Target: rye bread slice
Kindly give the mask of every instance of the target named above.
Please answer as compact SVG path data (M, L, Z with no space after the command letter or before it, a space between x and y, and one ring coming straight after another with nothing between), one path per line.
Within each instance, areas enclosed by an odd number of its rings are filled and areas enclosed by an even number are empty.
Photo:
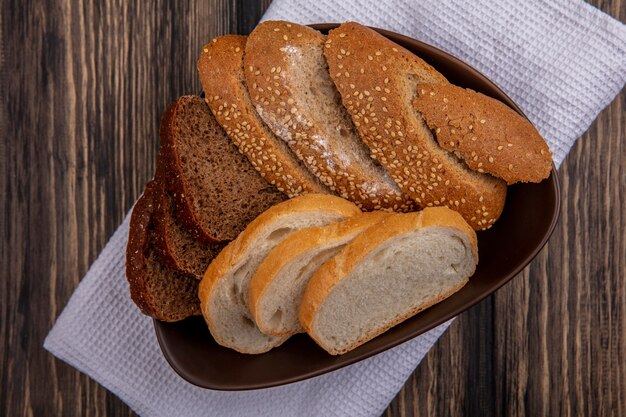
M183 96L173 103L163 115L160 132L162 157L166 175L164 181L175 202L179 220L191 232L193 236L207 243L232 240L244 229L247 224L268 208L288 198L273 186L266 182L230 140L214 118L204 100L196 96Z
M129 284L131 298L144 314L163 321L171 322L178 321L191 316L200 314L198 294L198 281L192 276L176 272L160 263L154 247L154 235L153 222L156 206L155 197L159 187L152 181L147 184L142 196L134 207L131 217L126 257L126 274Z
M156 205L156 215L154 219L155 239L155 248L162 262L169 267L179 272L193 276L197 279L201 279L210 262L222 250L226 243L206 243L194 238L192 234L184 228L178 220L173 199L160 183L155 197Z

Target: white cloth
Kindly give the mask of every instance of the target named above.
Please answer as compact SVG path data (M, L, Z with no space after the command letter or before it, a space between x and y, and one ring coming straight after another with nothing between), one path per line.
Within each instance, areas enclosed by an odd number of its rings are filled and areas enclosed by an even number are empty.
M557 1L478 0L474 1L408 0L275 0L264 17L308 23L352 20L402 33L442 48L474 66L502 87L521 107L548 141L557 165L561 163L573 143L626 83L626 26L579 0ZM117 395L141 416L379 416L449 323L443 325L415 339L372 358L323 376L282 387L248 392L219 392L200 389L185 382L171 370L159 350L150 319L142 316L130 301L124 273L124 254L128 231L128 216L108 243L75 292L44 343L45 347L56 356L87 374Z

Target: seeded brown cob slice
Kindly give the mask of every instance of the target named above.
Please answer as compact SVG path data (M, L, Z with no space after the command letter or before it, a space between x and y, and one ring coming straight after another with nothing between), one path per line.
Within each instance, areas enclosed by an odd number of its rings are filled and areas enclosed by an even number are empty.
M224 35L216 38L205 46L198 61L198 71L208 105L218 122L241 152L269 183L276 186L278 190L292 197L307 193L330 193L329 189L320 183L318 179L309 171L289 148L285 142L273 134L257 114L250 100L245 83L243 68L243 60L246 37L237 35Z
M154 220L154 235L155 247L162 263L182 273L193 276L197 279L201 279L210 262L227 243L205 243L193 237L180 223L175 212L175 205L173 200L161 184L159 185L155 197L156 206Z
M129 284L131 298L144 314L168 322L178 321L191 316L200 314L198 294L198 281L192 276L178 273L159 262L154 246L154 236L153 221L157 204L155 198L158 191L158 185L152 181L147 184L143 194L133 209L131 217L126 257L126 274Z
M551 153L547 144L530 122L501 102L477 92L450 84L430 84L424 83L419 86L417 95L413 102L414 107L423 117L429 129L434 132L440 146L463 159L470 168L479 172L486 172L503 179L509 184L520 182L539 182L549 176L552 165Z
M275 134L281 137L314 174L325 184L334 191L368 211L382 209L404 211L414 210L416 204L404 195L382 167L370 158L369 152L359 139L348 114L342 105L339 95L329 77L323 53L324 36L311 28L287 22L267 21L257 26L248 38L244 56L244 71L251 99L259 115Z
M176 211L181 224L191 232L193 237L207 242L226 241L232 240L244 229L247 224L268 208L286 199L286 196L264 180L249 162L238 150L214 118L204 100L196 96L184 96L175 101L164 114L161 125L161 152L167 175L164 180L176 204Z
M479 230L490 227L499 216L503 208L506 194L506 182L488 175L472 171L452 154L438 146L430 131L419 114L413 109L412 102L419 84L424 83L439 84L448 82L445 78L421 59L373 30L359 24L350 22L330 31L324 50L331 76L362 139L404 192L414 198L422 207L444 206L457 210L474 229Z

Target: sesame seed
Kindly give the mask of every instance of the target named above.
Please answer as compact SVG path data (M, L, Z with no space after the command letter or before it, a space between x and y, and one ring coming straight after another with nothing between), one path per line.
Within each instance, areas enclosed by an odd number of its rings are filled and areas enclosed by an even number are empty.
M379 51L378 50L375 54L376 56L380 56L382 53Z
M235 52L240 52L241 49L238 47L236 47L235 50Z
M497 150L502 150L503 148L503 146L499 146L498 145Z
M508 147L512 147L514 145L510 143L507 144Z
M511 164L509 164L508 167L509 170L512 170L513 169L513 165Z
M494 159L491 155L488 159L490 163L493 163L494 161Z
M275 33L276 32L280 31L280 29L278 28L274 28Z
M346 36L346 34L345 33L341 33L339 36L342 38Z
M486 122L486 120L485 119L481 119L480 122L481 124L485 124Z
M210 52L209 51L208 48L204 48L203 52L204 51L206 53Z

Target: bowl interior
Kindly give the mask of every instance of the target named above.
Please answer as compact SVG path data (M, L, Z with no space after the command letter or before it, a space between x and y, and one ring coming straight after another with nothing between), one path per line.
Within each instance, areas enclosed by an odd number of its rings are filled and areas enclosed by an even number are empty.
M194 385L215 390L244 390L271 387L301 380L341 368L400 344L452 318L491 294L521 271L537 254L547 241L555 226L559 211L559 187L555 168L551 176L539 184L517 184L509 187L505 208L500 218L491 229L478 233L479 256L480 260L475 274L467 285L451 297L409 319L362 346L341 356L330 356L305 335L296 335L279 347L261 355L244 355L215 344L201 316L174 323L154 322L157 337L163 353L174 370L182 377ZM523 114L513 101L493 83L473 68L445 52L416 40L388 31L376 29L380 33L418 55L446 76L452 83L478 91L501 101ZM324 33L337 26L337 24L312 25Z

